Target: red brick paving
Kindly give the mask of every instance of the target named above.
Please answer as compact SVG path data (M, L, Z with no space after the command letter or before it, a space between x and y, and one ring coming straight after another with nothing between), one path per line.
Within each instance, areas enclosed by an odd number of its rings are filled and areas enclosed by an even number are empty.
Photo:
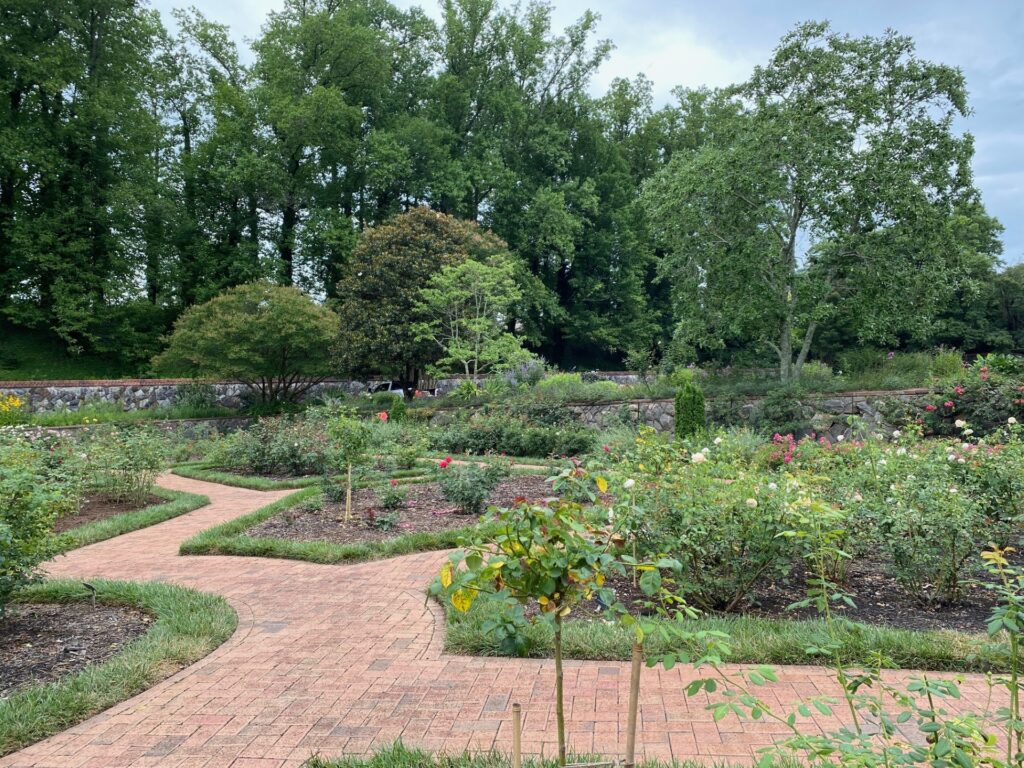
M443 653L443 623L440 609L424 599L424 588L444 557L437 551L362 564L333 566L262 558L177 556L178 543L198 532L261 507L289 493L251 491L165 475L163 487L208 495L212 504L179 518L71 552L50 566L52 576L169 581L225 596L237 611L240 621L236 635L206 658L139 695L57 735L0 760L0 768L112 768L116 766L158 766L169 768L281 768L298 766L311 755L366 754L400 738L408 745L444 751L511 749L510 703L521 702L524 715L523 750L551 755L556 748L551 661L454 657ZM696 673L682 666L643 671L638 747L645 758L747 761L783 729L766 722L712 721L702 696L687 700L681 692ZM624 748L629 671L626 662L566 662L565 683L569 741L573 751L616 755ZM812 667L779 668L780 681L769 688L767 698L786 705L808 694L836 692L826 671ZM982 702L987 691L980 676L964 682L965 701ZM806 726L836 725L815 714Z

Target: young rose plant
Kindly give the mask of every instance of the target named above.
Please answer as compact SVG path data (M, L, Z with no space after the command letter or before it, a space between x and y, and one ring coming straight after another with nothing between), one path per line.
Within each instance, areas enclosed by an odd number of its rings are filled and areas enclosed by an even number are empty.
M581 602L597 594L602 603L612 606L615 595L603 586L608 573L623 571L623 565L615 558L619 542L605 530L586 522L580 504L560 500L552 505L524 503L508 509L497 510L494 525L487 526L491 535L479 536L462 550L451 555L431 588L434 595L448 594L454 609L467 612L479 595L486 594L506 604L505 619L490 623L485 629L507 635L526 620L523 609L531 600L539 604L541 612L530 620L548 622L554 631L556 709L560 765L565 765L566 757L562 660L562 632L564 619Z

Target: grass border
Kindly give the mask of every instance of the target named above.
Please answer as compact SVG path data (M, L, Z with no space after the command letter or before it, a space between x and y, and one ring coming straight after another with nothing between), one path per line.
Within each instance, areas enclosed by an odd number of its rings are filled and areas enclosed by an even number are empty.
M172 468L172 473L186 478L261 491L286 490L309 488L320 485L323 479L320 475L276 480L255 475L241 475L208 465L202 462L182 462ZM421 478L422 470L417 469L391 471L387 474L387 478L395 478L405 483Z
M307 488L319 484L322 478L318 476L310 476L299 478L277 480L258 476L241 475L225 471L219 468L213 467L202 462L186 462L177 464L171 469L172 473L185 478L209 482L230 486L264 491Z
M60 536L60 554L79 548L151 526L193 511L209 504L210 500L207 496L166 489L155 486L150 493L167 500L163 503L151 505L141 509L112 516L80 525L63 532Z
M1009 670L1009 659L1003 645L996 646L984 633L972 634L949 630L914 630L851 622L838 622L837 626L845 663L853 665L861 664L875 651L889 659L892 668L944 672L1005 672ZM732 616L700 616L686 625L692 631L717 631L729 634L732 653L726 659L729 663L783 665L827 665L830 661L806 654L806 649L829 640L824 621L736 615ZM569 621L564 624L563 651L566 659L601 661L628 661L631 657L633 631L625 627L600 621ZM510 655L501 649L498 642L483 630L482 624L497 614L496 604L477 599L465 615L453 610L448 599L440 599L445 616L445 654L500 657ZM524 632L528 656L534 658L552 658L553 631L549 625L538 623L527 627ZM700 648L693 645L672 645L657 632L648 633L649 652L653 654L675 651L699 655Z
M182 543L179 550L181 555L228 555L292 559L324 564L367 561L420 552L450 549L458 545L459 539L467 535L476 525L476 517L466 526L439 532L420 532L401 535L384 541L346 544L318 541L302 542L283 539L250 537L244 531L289 508L320 494L320 488L305 488L244 516L203 531Z
M237 614L220 596L168 584L94 580L97 601L109 604L134 606L155 615L156 620L146 634L129 644L117 656L54 682L21 690L0 701L0 757L78 724L91 716L146 690L174 673L206 656L231 636L237 625ZM79 581L56 580L30 586L16 592L14 602L67 602L87 600L91 594Z

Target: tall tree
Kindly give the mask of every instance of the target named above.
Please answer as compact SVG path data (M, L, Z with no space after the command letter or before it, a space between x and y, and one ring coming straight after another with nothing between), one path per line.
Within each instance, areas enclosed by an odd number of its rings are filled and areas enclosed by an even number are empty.
M677 338L685 346L714 346L731 334L756 339L776 352L783 381L798 376L819 325L829 319L841 303L858 307L857 330L861 340L889 341L902 331L924 336L938 310L965 277L959 228L951 223L958 208L977 199L970 175L972 137L954 133L953 119L968 113L963 75L956 69L918 59L911 39L890 33L880 37L853 38L832 32L824 22L801 25L783 39L767 66L757 68L749 81L720 95L735 105L736 116L717 128L699 150L680 153L646 187L646 202L660 240L670 252L661 266L676 288Z

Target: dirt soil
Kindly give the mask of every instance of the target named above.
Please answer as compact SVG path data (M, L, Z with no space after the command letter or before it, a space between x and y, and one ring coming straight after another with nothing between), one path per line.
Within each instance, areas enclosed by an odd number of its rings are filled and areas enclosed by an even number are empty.
M995 600L991 592L978 585L965 586L962 597L956 604L947 606L927 606L909 597L891 574L889 564L881 558L862 557L852 560L845 589L851 594L856 608L833 604L834 613L861 623L916 630L931 630L944 629L972 633L984 633ZM788 606L805 598L804 572L797 566L786 580L766 580L756 590L742 612L748 615L786 619L816 619L818 615L814 608L787 610ZM614 575L605 583L615 591L617 598L637 613L645 612L643 605L648 600L639 589L633 587L631 575L622 576ZM594 599L578 607L569 620L592 620L600 615L601 606ZM985 577L984 569L970 575L980 580Z
M375 492L371 489L357 489L353 491L352 519L346 522L344 503L323 503L322 507L309 503L291 508L249 529L246 534L253 537L286 539L296 541L327 541L340 544L384 541L411 533L444 531L473 525L477 520L474 516L460 514L455 506L443 498L436 483L405 484L408 496L404 505L398 509L391 528L379 522L392 514L378 506ZM499 483L488 501L489 505L510 506L519 498L538 499L552 496L551 488L542 475L515 475Z
M57 520L54 527L55 531L59 533L92 522L129 512L133 512L152 505L166 503L167 499L151 494L140 501L120 501L109 495L101 493L90 493L83 497L77 514L62 517Z
M19 604L9 606L6 616L0 620L0 701L20 688L53 682L86 667L109 659L148 630L154 619L136 608L98 604L94 606L90 602Z

